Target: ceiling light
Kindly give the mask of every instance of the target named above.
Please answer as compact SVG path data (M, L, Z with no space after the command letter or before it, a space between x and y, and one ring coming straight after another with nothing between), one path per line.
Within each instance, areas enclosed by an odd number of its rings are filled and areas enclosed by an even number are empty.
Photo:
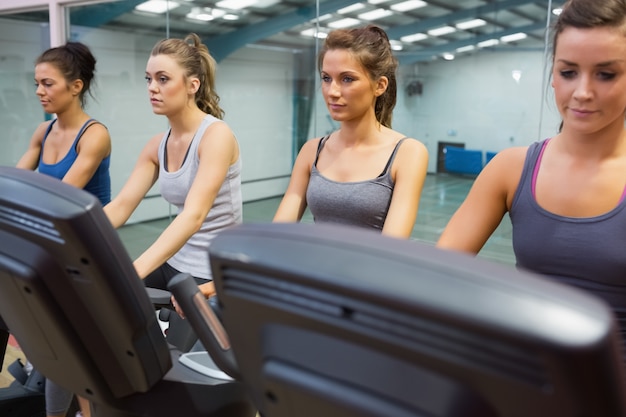
M497 39L491 39L481 42L480 42L476 45L481 48L489 47L497 45L499 42L499 40Z
M513 34L504 36L503 36L499 39L503 42L513 42L521 40L527 38L527 34L522 32L521 32Z
M333 22L329 22L327 25L332 28L336 29L340 28L344 28L352 26L355 26L361 23L361 21L357 19L351 18L344 18Z
M368 0L368 3L373 4L378 4L383 3L388 1L390 0Z
M390 40L390 43L392 50L397 51L399 51L403 49L403 45L402 42L395 40Z
M452 33L456 31L456 28L455 28L451 26L445 26L434 29L428 31L428 34L432 36L441 36L447 34Z
M460 47L456 49L456 51L457 53L461 53L471 51L475 49L475 46L473 45L469 45L461 47Z
M216 6L232 10L239 10L256 4L258 0L223 0L216 3Z
M337 13L341 14L345 14L353 12L364 8L365 6L364 4L360 3L356 3L354 4L337 10Z
M325 14L316 18L311 20L312 24L313 23L320 21L324 21L329 19L333 17L333 15L329 13L330 14Z
M280 3L280 0L258 0L255 5L255 7L266 8L277 4Z
M360 14L357 16L361 19L370 21L380 19L388 16L393 14L393 12L385 9L380 8L364 13Z
M311 29L307 29L300 32L301 35L311 37L316 37L320 39L322 39L326 38L328 34L324 32L320 31L318 31L314 28L309 28Z
M446 53L442 54L443 59L446 60L450 61L455 59L455 55L451 53Z
M135 7L135 10L152 13L161 14L180 6L180 4L171 1L163 0L150 0L140 4Z
M401 12L405 12L411 10L412 10L423 7L428 5L429 4L424 1L420 0L410 0L399 3L390 6L392 10Z
M455 25L457 29L464 30L470 29L486 25L486 21L482 19L474 19L467 21L458 23Z
M186 15L186 17L193 20L206 21L210 21L216 18L223 17L226 13L225 11L218 9L212 9L208 7L193 7L191 11Z
M235 14L228 13L223 16L222 17L223 20L234 21L239 19L239 16Z
M416 42L428 38L427 34L421 33L416 33L414 34L401 37L401 41L409 43L414 42Z
M557 16L561 14L563 10L562 8L556 8L552 10L552 13Z

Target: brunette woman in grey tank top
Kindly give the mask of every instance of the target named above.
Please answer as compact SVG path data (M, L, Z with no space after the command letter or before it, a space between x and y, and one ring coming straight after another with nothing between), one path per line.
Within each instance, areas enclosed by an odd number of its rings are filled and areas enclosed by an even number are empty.
M595 294L611 305L619 318L622 334L626 337L626 233L625 195L626 190L626 59L626 2L622 0L606 0L599 2L584 0L570 0L564 7L554 27L552 86L562 119L560 132L548 140L525 147L507 149L497 154L479 175L465 201L451 219L438 243L439 247L477 253L500 222L505 212L510 212L513 229L513 244L517 262L520 267Z
M391 117L396 98L396 62L385 31L375 26L369 26L364 28L337 30L329 34L318 58L323 96L331 117L342 124L339 130L322 139L313 139L304 144L296 160L289 185L274 218L276 222L299 222L308 205L316 222L334 222L378 230L387 235L408 238L413 228L417 214L419 200L426 174L428 157L424 144L391 129Z
M149 248L133 262L138 274L152 287L164 288L171 277L179 272L187 272L195 277L203 294L208 297L215 293L208 261L208 247L213 237L218 231L242 222L241 165L238 145L232 130L220 119L223 115L214 86L215 62L196 34L192 34L183 39L168 39L158 42L153 49L146 68L146 80L153 112L167 116L170 126L167 132L155 135L144 148L134 169L120 193L104 209L115 227L123 225L158 178L163 197L178 208L176 217Z

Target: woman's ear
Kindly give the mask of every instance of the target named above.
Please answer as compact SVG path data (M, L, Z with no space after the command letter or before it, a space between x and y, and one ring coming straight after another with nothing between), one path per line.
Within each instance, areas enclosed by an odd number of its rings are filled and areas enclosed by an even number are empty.
M79 79L77 79L70 83L69 87L71 92L73 96L78 96L82 92L84 85L83 81Z
M383 94L386 90L388 86L389 82L388 78L385 76L381 76L376 83L375 96L378 97Z
M191 78L189 82L189 94L194 95L196 94L200 87L200 80L197 78Z

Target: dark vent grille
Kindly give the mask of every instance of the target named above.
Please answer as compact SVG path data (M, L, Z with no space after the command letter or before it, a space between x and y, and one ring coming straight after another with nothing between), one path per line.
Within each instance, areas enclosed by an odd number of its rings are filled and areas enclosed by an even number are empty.
M34 234L59 243L64 243L64 241L52 222L48 221L20 211L5 207L0 207L0 223Z
M479 368L496 375L534 386L543 390L550 388L547 372L539 355L520 347L491 339L488 335L473 333L467 330L468 324L459 322L457 326L450 324L444 325L423 317L395 311L384 306L375 306L329 292L278 278L278 274L270 276L239 269L226 267L222 269L225 294L232 296L254 299L258 303L268 305L280 305L290 311L296 311L304 316L328 317L329 321L366 337L375 333L377 338L399 346L409 346L414 351L430 357L454 362L468 368Z

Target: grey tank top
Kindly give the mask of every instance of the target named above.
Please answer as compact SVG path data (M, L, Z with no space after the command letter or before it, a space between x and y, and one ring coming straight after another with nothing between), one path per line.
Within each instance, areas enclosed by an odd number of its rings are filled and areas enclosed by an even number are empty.
M406 138L401 139L396 145L382 173L374 179L354 182L337 182L324 177L317 169L316 165L321 151L329 136L320 139L315 160L312 166L306 197L308 206L316 222L337 223L378 230L382 230L390 205L394 187L394 183L391 174L391 167L400 145Z
M514 197L510 213L513 229L512 241L518 267L545 275L559 281L590 291L606 301L615 309L621 324L622 336L626 335L626 203L623 198L618 205L608 212L598 216L586 218L573 218L556 215L541 208L537 203L533 192L537 174L547 140L535 143L529 146L521 178Z
M177 253L166 262L174 268L182 272L189 273L195 277L207 279L211 279L211 273L208 256L208 249L211 241L220 230L242 223L241 163L240 157L236 162L229 167L226 177L214 201L212 206L199 231L195 233ZM220 120L208 114L203 120L192 140L181 168L174 172L167 172L166 167L166 156L165 152L170 130L166 132L160 143L158 154L159 162L159 183L160 191L165 200L177 207L177 214L182 211L186 197L198 171L199 164L198 149L199 144L208 126Z

